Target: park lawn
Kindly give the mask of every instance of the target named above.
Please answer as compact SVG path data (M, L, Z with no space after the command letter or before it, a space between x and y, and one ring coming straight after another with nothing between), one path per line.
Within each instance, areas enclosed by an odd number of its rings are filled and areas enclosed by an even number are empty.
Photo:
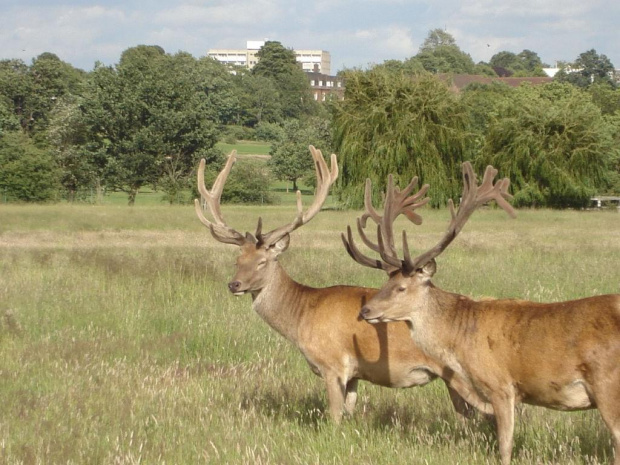
M192 206L147 205L117 206L57 205L0 205L0 432L0 463L31 463L256 463L491 464L498 463L494 429L482 419L460 421L454 414L442 383L435 382L423 388L396 390L360 383L358 406L354 415L337 428L327 420L325 388L295 348L271 329L251 309L250 297L232 297L225 286L234 272L235 247L217 243L196 218ZM496 209L478 211L448 250L440 257L435 284L445 289L478 297L517 297L540 301L557 301L620 291L620 214L613 212L543 211L522 210L515 221ZM514 464L602 464L611 462L610 436L596 411L564 413L524 405L517 413ZM292 234L290 248L281 258L284 267L297 281L314 286L341 284L380 286L385 280L383 273L357 265L345 253L339 235L361 212L328 210ZM289 203L273 206L223 206L224 216L235 229L252 231L260 214L267 230L294 218L295 208ZM445 230L449 214L446 210L423 209L423 226L397 225L410 230L410 245L416 251L431 246Z

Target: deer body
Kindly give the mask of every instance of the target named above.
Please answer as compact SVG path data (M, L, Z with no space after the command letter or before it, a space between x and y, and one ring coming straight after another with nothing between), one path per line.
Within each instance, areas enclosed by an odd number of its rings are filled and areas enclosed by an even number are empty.
M359 233L366 244L381 255L382 260L373 260L361 254L354 244L351 229L343 240L350 255L362 265L392 269L390 279L362 309L359 316L374 324L395 321L406 321L417 347L440 365L438 374L465 398L476 398L480 402L490 404L495 414L501 461L505 465L510 464L513 442L515 405L521 402L561 410L579 410L597 408L613 437L616 465L620 465L620 295L605 295L557 303L538 303L521 300L473 300L468 297L444 291L434 286L431 280L436 271L435 259L453 241L476 208L493 199L513 217L515 212L506 201L508 180L503 180L494 185L493 180L497 172L491 167L487 168L482 184L478 187L472 166L466 162L463 166L464 189L461 204L456 212L450 201L451 220L447 231L435 246L413 259L410 255L406 233L403 232L403 259L398 259L391 225L403 205L408 205L410 200L399 194L389 179L384 217L376 215L378 227L376 244L371 242L363 231L363 224L358 223Z
M616 464L620 464L618 445L620 441L620 295L605 295L558 303L538 303L521 300L475 301L465 296L444 292L429 281L435 269L433 264L418 271L415 276L394 276L362 310L363 317L372 322L405 321L410 325L412 338L422 351L441 365L439 373L455 374L466 381L465 386L453 386L464 398L473 391L482 401L490 403L496 416L500 454L504 465L510 462L514 424L514 408L520 402L565 411L598 408L614 439L616 454Z

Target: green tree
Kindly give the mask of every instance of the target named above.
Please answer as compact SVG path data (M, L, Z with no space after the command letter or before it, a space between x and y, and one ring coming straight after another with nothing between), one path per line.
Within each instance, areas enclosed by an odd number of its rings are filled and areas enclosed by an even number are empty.
M50 114L50 121L46 133L46 137L55 160L60 170L60 180L69 201L74 201L81 197L85 199L96 186L96 172L85 146L89 139L88 129L80 107L79 98L67 96L60 99Z
M12 109L22 128L32 134L41 133L46 129L50 113L57 101L67 95L78 95L85 77L85 73L60 60L56 55L49 53L43 53L34 59L31 66L27 66L21 60L4 60L0 62L0 95L12 103Z
M59 173L53 158L46 150L36 146L24 131L5 133L0 139L0 194L2 201L43 202L56 199L59 187L58 177Z
M594 193L605 190L608 186L612 159L619 150L614 146L609 126L587 94L568 85L558 83L545 86L522 86L515 91L510 99L504 99L498 107L488 129L481 156L478 160L479 168L489 163L499 169L502 175L510 178L516 205L561 208L586 206Z
M543 65L541 60L538 55L534 52L527 49L518 54L507 51L502 51L494 54L489 63L493 68L502 68L508 71L511 75L518 76L539 76L543 77L547 75L542 71Z
M616 113L620 113L620 88L611 86L603 82L598 82L589 87L588 91L592 98L592 100L601 110L604 115L612 115Z
M250 126L254 126L263 122L269 122L273 123L282 121L282 105L275 81L268 77L251 74L240 74L238 80L238 91L240 102L240 113L237 123Z
M458 197L460 190L460 165L468 155L472 140L467 131L467 113L458 96L449 90L445 83L427 73L414 76L401 73L391 73L383 69L376 68L366 71L353 71L346 74L347 87L344 100L334 104L333 130L335 152L339 154L341 169L339 195L346 205L355 208L362 206L365 178L371 178L375 190L383 191L388 174L393 173L400 185L406 185L413 175L418 175L423 183L430 183L433 187L432 205L437 206L444 205L448 198Z
M271 79L274 83L278 93L284 118L300 118L305 115L311 115L315 113L317 104L313 98L308 77L297 62L293 51L284 47L279 41L267 41L256 54L259 60L251 72L256 76L261 76Z
M453 37L447 32L440 29L435 29L430 31L428 35L415 58L423 67L427 71L434 74L441 73L472 74L475 69L475 65L471 57L460 49L457 45Z
M213 148L217 139L217 111L210 102L202 69L191 55L184 53L169 56L160 47L148 46L137 46L124 52L118 65L114 68L98 65L92 73L88 96L82 105L91 137L88 146L100 178L111 188L119 189L128 193L129 203L133 204L138 191L144 185L155 185L162 174L167 156L175 155L180 158L181 165L188 173L200 157L211 159L217 155Z
M594 49L581 53L571 66L572 70L568 70L568 66L564 68L556 74L556 80L563 82L568 82L578 87L587 88L591 85L597 83L604 83L610 86L615 86L611 76L614 70L614 66L606 55L597 53Z
M289 120L282 125L284 134L281 139L274 142L270 151L271 157L269 161L269 166L277 179L292 182L294 192L298 189L298 181L303 178L311 179L314 168L313 161L309 154L308 146L313 145L320 150L329 151L331 144L327 122L319 119L312 119L303 123L297 120Z

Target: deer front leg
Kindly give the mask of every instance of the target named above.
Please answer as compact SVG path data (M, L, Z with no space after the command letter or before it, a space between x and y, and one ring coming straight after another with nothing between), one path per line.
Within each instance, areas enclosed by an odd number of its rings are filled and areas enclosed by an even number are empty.
M352 415L356 405L357 399L357 395L358 379L349 380L346 386L346 391L344 408L346 415Z
M501 464L504 465L509 465L511 461L511 457L513 446L514 424L515 399L513 394L500 393L491 400L495 414Z
M330 418L337 424L340 424L343 414L343 408L345 404L346 387L341 378L335 374L325 374L325 380L327 388Z

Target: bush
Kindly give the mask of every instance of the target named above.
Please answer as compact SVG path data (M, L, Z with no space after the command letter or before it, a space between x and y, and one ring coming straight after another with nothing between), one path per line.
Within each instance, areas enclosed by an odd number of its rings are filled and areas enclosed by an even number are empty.
M255 131L256 140L271 142L281 140L284 138L284 129L279 124L266 122L261 122L256 126Z
M58 167L49 152L36 146L27 135L17 132L9 132L0 138L0 193L3 201L41 202L55 200L59 194L60 187Z
M260 162L249 160L237 161L223 190L222 199L223 202L250 204L269 204L274 202L273 194L270 192L269 188L271 181L271 177L264 162Z

